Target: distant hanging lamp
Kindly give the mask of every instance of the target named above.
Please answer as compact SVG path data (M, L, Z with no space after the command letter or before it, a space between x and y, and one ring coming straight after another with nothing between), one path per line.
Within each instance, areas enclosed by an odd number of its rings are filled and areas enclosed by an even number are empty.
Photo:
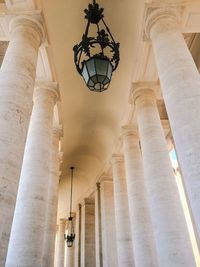
M70 201L70 211L68 219L67 230L67 236L65 233L64 237L67 244L67 247L72 247L73 245L73 244L75 237L74 224L72 214L72 201L73 185L73 173L74 167L70 167L71 171L71 184Z
M118 65L120 59L119 52L119 43L116 43L108 27L105 22L103 13L104 9L99 7L95 0L93 0L93 4L89 4L88 9L84 9L85 15L85 19L87 19L87 24L85 32L80 43L74 46L74 59L76 67L79 73L83 78L88 88L92 91L97 92L101 92L107 89L109 85L111 80L112 74L116 69ZM97 32L95 37L89 36L89 30L91 24L96 24Z

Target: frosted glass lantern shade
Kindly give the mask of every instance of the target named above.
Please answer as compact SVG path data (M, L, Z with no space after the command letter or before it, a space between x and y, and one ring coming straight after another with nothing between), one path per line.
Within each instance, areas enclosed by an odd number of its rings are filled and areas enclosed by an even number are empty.
M96 57L94 56L83 63L82 75L85 82L88 87L91 91L100 92L101 92L107 89L110 83L112 75L112 71L113 69L109 59Z

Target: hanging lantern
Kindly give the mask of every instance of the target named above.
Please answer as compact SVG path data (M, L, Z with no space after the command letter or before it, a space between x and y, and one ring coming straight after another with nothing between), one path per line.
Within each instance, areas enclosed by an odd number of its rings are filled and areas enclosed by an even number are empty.
M67 247L72 247L73 245L73 243L75 239L74 225L73 221L73 217L69 217L68 220L67 231L67 235L65 235L65 240L67 244Z
M70 167L71 171L71 183L70 200L70 210L68 219L67 230L67 234L68 235L64 234L64 238L67 244L67 247L72 247L73 245L74 239L75 241L75 236L74 225L72 213L72 201L73 185L73 173L74 167Z
M103 13L104 9L99 7L95 0L93 0L93 4L89 4L88 9L84 9L85 15L86 20L87 18L87 24L85 32L80 43L74 46L74 59L76 67L79 73L83 78L88 88L92 91L97 92L101 92L107 89L110 83L113 71L115 71L118 65L119 61L119 43L116 43L108 27L105 22ZM97 33L96 37L89 36L90 24L96 25Z

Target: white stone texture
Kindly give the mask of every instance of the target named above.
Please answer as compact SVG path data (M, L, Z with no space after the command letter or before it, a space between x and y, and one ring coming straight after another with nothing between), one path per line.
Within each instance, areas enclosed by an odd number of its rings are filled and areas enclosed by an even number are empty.
M59 143L60 138L62 135L62 131L60 127L57 127L53 129L52 145L51 154L51 158L50 175L49 179L48 200L46 218L45 233L43 249L43 261L42 266L45 267L53 267L54 265L55 240L57 224L56 225L57 219L57 215L58 197L58 193L60 166Z
M156 256L156 250L155 243L153 235L153 228L148 204L146 187L144 179L143 168L140 148L139 145L139 139L136 127L130 126L123 126L123 146L125 162L125 167L127 187L130 217L131 223L132 236L134 252L134 259L136 267L144 267L142 266L154 267L158 266Z
M19 186L15 211L9 245L6 267L23 266L40 266L42 262L43 245L44 239L46 214L48 197L48 189L50 169L52 139L53 109L58 96L55 84L45 82L37 85L34 94L34 103L25 150Z
M106 267L118 267L117 251L116 240L116 229L115 220L114 201L114 197L113 180L109 177L103 176L101 179L101 208L102 230L102 238L103 266Z
M81 267L94 267L95 265L96 260L95 251L95 206L94 199L84 199L84 203L82 207L82 214L81 225L82 223L81 232Z
M65 257L65 243L64 236L66 228L66 219L60 219L59 221L59 225L57 241L57 248L56 263L56 267L64 267Z
M95 235L96 247L95 245L96 251L96 267L103 267L102 242L102 234L101 209L101 191L100 193L101 187L99 182L95 185L97 185L97 188L95 192Z
M12 24L9 44L1 67L0 78L0 152L0 236L0 266L4 266L14 211L15 204L23 156L27 132L32 108L32 98L35 79L38 51L42 38L42 33L41 26L38 22L27 16L26 18L18 17Z
M117 252L118 260L118 266L121 267L125 266L128 267L133 267L134 265L133 249L130 222L128 202L127 191L125 172L124 165L124 159L122 155L114 154L112 157L113 185L114 183L114 201L116 229Z
M58 232L59 226L57 223L56 228L56 232L55 245L54 261L54 266L56 266L57 260L57 251L58 237Z
M185 219L180 201L178 190L169 156L167 146L158 111L157 109L155 96L153 90L143 87L135 89L133 97L136 105L136 113L139 130L144 168L144 173L147 185L148 197L153 225L156 245L157 250L158 266L165 267L182 267L195 266L191 245Z
M75 232L75 239L74 243L75 247L75 252L74 267L80 267L81 250L81 217L82 207L80 203L78 206L78 208L76 214Z
M73 246L69 248L69 247L66 246L66 262L65 266L68 267L74 267L75 252L74 245Z
M147 22L147 29L152 41L155 56L163 95L170 123L174 139L176 149L183 176L193 215L196 225L198 236L199 247L200 245L200 178L200 156L199 158L200 144L199 140L200 132L200 92L200 76L193 59L178 26L176 19L171 11L167 16L162 9L159 9L151 14Z

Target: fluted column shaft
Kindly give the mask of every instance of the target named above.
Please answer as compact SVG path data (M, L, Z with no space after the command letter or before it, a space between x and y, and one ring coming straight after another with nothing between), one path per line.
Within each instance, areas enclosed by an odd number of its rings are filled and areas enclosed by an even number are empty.
M199 92L200 84L200 76L190 52L178 25L176 17L172 10L168 10L168 14L164 15L165 14L162 9L157 9L149 18L147 22L148 32L152 41L155 56L163 95L174 139L176 150L183 175L193 215L197 227L199 246L200 244L200 187L200 156L199 158L200 144L199 140L200 132L200 96Z
M0 75L0 152L0 224L0 266L4 266L7 250L8 243L13 217L18 185L22 162L27 131L32 108L32 98L35 79L37 59L38 55L38 49L41 43L43 33L41 24L37 21L28 16L24 18L20 16L12 20L10 40L1 68Z
M28 133L22 169L19 186L17 199L11 234L9 245L6 267L23 266L40 266L42 262L42 256L43 248L46 213L48 197L48 188L50 169L50 148L52 144L53 109L57 98L57 94L56 85L53 83L42 83L37 85L34 94L34 105Z
M53 267L54 265L55 240L57 224L56 225L57 220L57 216L58 196L58 191L60 171L60 161L61 151L59 155L59 142L61 135L62 137L62 132L61 128L58 127L53 129L52 145L50 171L49 181L48 198L47 210L46 215L46 219L45 232L43 250L43 267Z
M113 266L118 267L117 251L116 238L116 226L115 219L114 200L114 196L113 181L110 177L105 176L101 177L101 209L102 231L102 240L103 266L105 267L109 267Z
M134 265L133 249L130 225L130 221L128 203L127 191L125 174L124 165L124 160L122 155L113 155L112 158L113 181L114 187L114 196L115 210L116 232L117 246L118 266L121 267L125 266L128 267L133 267Z
M123 126L123 146L125 161L125 166L127 186L128 197L129 205L129 209L131 224L132 236L134 252L134 259L136 267L144 267L142 266L154 267L158 266L156 258L156 249L153 234L153 229L150 214L147 196L146 185L144 179L143 168L140 148L139 145L139 139L136 127L127 126Z
M64 267L65 257L65 242L64 237L66 226L66 219L60 219L59 224L58 232L57 243L57 258L56 256L57 261L56 263L56 267Z
M139 130L142 152L144 168L144 172L146 180L147 188L152 220L154 228L154 232L157 251L158 265L164 267L182 267L195 266L191 245L186 224L174 175L167 148L164 134L157 109L155 96L153 90L140 87L135 90L133 97L136 107L136 113Z

